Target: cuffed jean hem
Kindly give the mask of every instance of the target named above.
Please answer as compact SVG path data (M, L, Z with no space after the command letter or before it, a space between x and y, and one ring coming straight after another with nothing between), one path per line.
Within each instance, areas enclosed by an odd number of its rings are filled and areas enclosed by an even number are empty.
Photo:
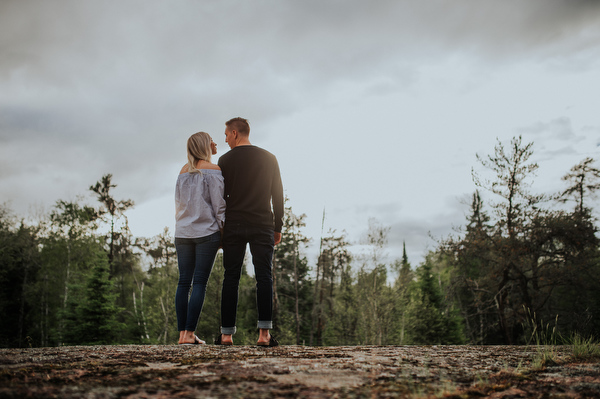
M258 321L258 323L257 328L262 329L273 329L273 322L271 321Z
M230 335L232 335L236 333L236 328L235 326L233 327L221 327L221 334Z

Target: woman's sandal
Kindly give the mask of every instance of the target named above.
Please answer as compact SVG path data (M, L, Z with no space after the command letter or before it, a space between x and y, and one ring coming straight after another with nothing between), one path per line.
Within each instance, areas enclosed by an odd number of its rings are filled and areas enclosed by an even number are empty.
M257 346L266 347L275 347L279 345L278 341L272 336L270 336L270 339L268 343L257 343Z
M202 345L206 344L206 342L202 340L198 337L195 334L194 337L194 342L192 343L182 343L178 345L189 345L187 346L196 345Z
M220 333L217 339L215 339L214 344L217 345L231 346L234 344L229 342L223 343L221 339L222 337L222 335Z

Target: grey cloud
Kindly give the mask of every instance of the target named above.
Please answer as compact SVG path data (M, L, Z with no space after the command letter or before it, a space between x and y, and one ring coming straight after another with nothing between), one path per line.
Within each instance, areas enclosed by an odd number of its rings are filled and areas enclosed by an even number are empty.
M517 2L513 1L486 1L475 3L465 1L403 2L328 2L320 6L312 2L304 2L294 8L296 24L286 25L286 35L280 37L287 41L293 35L301 31L303 40L296 39L302 51L297 54L309 55L299 60L334 71L347 71L364 66L367 61L370 65L416 57L426 61L457 51L490 58L496 61L508 56L529 57L553 57L580 52L584 49L596 47L600 31L597 25L599 4L592 2L542 1Z
M573 155L577 155L578 151L574 147L569 145L570 146L565 146L558 149L553 150L549 150L543 151L540 157L540 161L547 161L556 159L557 157Z
M464 222L464 217L462 213L451 215L442 215L438 214L429 218L425 218L420 220L414 219L401 220L392 225L389 235L389 250L393 260L402 257L403 244L406 244L407 255L412 265L416 266L423 261L427 251L436 249L440 241L454 233L452 226Z
M398 212L403 208L397 203L392 203L373 206L362 206L356 209L356 213L371 216L376 225L385 228L389 228L387 248L385 248L390 260L399 259L402 255L404 242L406 246L407 255L413 267L418 266L423 261L426 251L435 249L440 241L452 234L456 234L456 230L465 224L465 214L468 210L468 206L463 199L451 196L444 199L443 209L431 209L429 217L413 217L399 216ZM366 226L360 238L366 237ZM359 240L360 244L365 242Z
M590 139L596 147L600 147L600 127L596 126L584 126L581 130L585 135L592 136Z
M362 2L267 2L259 3L233 2L208 3L204 2L31 2L3 1L1 23L2 69L7 71L16 87L5 96L24 98L23 86L27 85L30 92L51 93L58 102L84 102L93 97L112 114L121 110L131 118L139 118L139 114L170 113L169 104L199 104L193 111L204 110L207 115L215 115L215 104L227 104L228 109L243 108L249 97L258 102L255 107L274 117L290 112L340 79L374 81L367 94L382 94L399 83L405 87L416 79L415 66L435 62L457 51L496 58L500 56L542 54L553 57L552 49L561 48L565 57L582 48L567 49L571 40L581 43L579 31L585 31L590 38L597 38L600 31L594 23L595 13L590 12L591 3L554 1L508 2L483 2L474 8L471 2ZM237 92L249 84L250 88Z
M317 76L329 79L360 76L380 72L378 65L396 65L409 58L434 59L454 51L464 51L495 58L511 55L556 57L556 51L570 53L582 51L582 47L594 47L599 34L597 2L538 1L520 2L479 2L477 6L465 1L438 1L423 3L390 1L374 2L355 1L345 2L265 2L259 3L235 2L169 2L63 2L8 2L3 11L3 22L25 20L29 24L3 24L6 34L2 44L8 52L19 56L8 57L8 62L67 79L61 72L68 70L77 77L105 79L107 75L119 80L122 73L130 80L167 79L188 76L229 78L233 73L250 79L255 72L312 81Z
M168 190L167 186L156 188L156 175L183 157L182 144L188 134L200 128L221 135L224 121L233 116L247 116L266 125L313 103L315 98L326 97L338 82L361 83L366 95L380 95L407 87L420 77L416 71L422 65L437 64L457 53L466 53L485 62L517 62L522 58L566 59L597 49L600 32L599 3L579 1L477 1L398 1L224 1L220 2L192 1L35 1L5 0L0 3L0 137L4 148L2 164L16 165L30 157L30 146L41 145L35 152L39 164L51 164L71 185L85 190L105 173L114 172L116 183L130 182L134 199L149 197L151 190ZM74 167L86 170L78 182L69 173ZM17 167L17 178L26 174Z
M575 136L572 125L571 120L565 117L561 117L548 122L538 122L530 126L519 128L516 130L520 133L529 133L535 135L540 135L544 134L560 140L570 140Z
M534 143L541 142L541 145L535 148L536 159L540 162L550 161L555 160L560 157L575 156L581 153L574 147L579 143L586 142L591 131L592 135L600 130L597 127L585 126L579 129L573 126L571 119L566 117L562 117L546 122L538 122L532 125L517 129L518 134L519 133L533 138Z
M585 139L585 136L576 134L575 128L573 127L571 119L566 117L562 117L546 122L538 122L530 126L519 128L516 131L522 134L531 134L534 136L545 136L545 137L560 141L565 141L571 143L579 142Z

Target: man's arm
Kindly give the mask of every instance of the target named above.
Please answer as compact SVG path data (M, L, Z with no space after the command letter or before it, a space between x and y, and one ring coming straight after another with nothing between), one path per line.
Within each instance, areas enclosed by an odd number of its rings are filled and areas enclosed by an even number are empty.
M281 181L280 171L277 160L275 156L273 156L273 175L271 187L271 196L273 208L274 218L274 228L275 232L281 233L283 224L284 210L284 198L282 180ZM281 235L280 233L279 241L275 243L278 243L281 239Z

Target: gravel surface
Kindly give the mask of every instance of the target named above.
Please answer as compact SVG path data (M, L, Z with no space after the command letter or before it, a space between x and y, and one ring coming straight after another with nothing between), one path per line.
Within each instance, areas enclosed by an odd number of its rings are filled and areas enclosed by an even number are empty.
M185 346L172 345L156 346L92 346L20 349L0 349L0 398L272 398L331 398L434 398L522 398L600 398L600 360L573 361L570 347L480 346L376 346L324 347L282 346L275 348L262 348L251 346L228 347L211 345ZM553 362L542 367L539 362L540 353L551 353Z

